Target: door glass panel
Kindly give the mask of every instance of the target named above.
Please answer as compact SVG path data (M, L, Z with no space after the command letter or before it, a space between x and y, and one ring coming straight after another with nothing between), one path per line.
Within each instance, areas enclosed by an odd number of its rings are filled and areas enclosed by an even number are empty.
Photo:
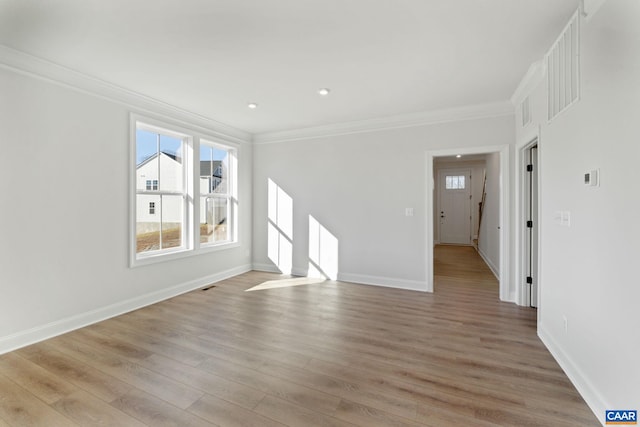
M449 190L454 189L465 189L465 176L463 175L461 176L446 176L445 181L445 188Z

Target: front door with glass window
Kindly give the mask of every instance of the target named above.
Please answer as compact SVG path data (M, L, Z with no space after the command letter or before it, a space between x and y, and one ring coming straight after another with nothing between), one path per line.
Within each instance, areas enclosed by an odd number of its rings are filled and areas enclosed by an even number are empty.
M438 198L439 202L436 214L439 226L439 237L440 243L449 244L471 244L471 228L470 171L467 169L444 169L439 171L438 178Z

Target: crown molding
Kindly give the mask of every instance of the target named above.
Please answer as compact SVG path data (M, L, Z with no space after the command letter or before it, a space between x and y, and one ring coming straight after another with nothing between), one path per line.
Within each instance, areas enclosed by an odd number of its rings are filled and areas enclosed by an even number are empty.
M513 106L518 106L538 85L544 78L546 74L546 68L545 61L541 59L531 64L527 72L522 79L510 99Z
M180 121L189 126L201 128L204 132L220 138L241 143L251 142L251 134L203 116L180 108L167 103L65 67L11 48L0 43L0 67L9 70L43 80L123 105L137 112L164 116L176 121Z
M275 143L351 134L430 125L441 123L479 119L506 116L515 114L513 105L508 101L437 110L371 119L290 130L254 134L253 143L258 144Z

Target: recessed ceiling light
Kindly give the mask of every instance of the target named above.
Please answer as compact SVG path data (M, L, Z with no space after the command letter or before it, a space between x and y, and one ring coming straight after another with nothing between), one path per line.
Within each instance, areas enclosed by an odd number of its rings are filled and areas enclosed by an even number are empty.
M258 104L256 103L249 103L248 106L248 108L252 109L256 109L258 106Z
M460 158L463 156L459 154L455 156L457 157L455 158Z
M326 96L330 93L330 89L328 88L321 88L318 90L318 94L322 96Z

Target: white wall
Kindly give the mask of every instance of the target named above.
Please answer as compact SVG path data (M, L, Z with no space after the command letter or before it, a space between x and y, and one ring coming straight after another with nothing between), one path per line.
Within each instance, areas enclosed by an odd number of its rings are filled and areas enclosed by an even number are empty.
M582 22L581 77L582 92L580 101L549 124L546 120L546 79L531 94L534 107L534 128L540 124L541 219L541 258L539 334L602 422L605 409L637 409L640 400L638 355L640 351L640 309L640 284L637 267L640 256L639 191L640 130L638 123L640 108L640 4L635 0L609 0L586 22ZM594 188L583 185L583 174L593 169L600 169L601 185ZM571 215L570 227L561 225L555 218L557 211L568 211ZM520 139L529 130L521 129L518 133Z
M484 209L480 226L480 233L478 243L478 250L485 261L497 277L499 277L500 265L500 229L501 225L499 220L500 216L500 158L499 153L492 153L487 155L486 162L486 195Z
M425 165L427 151L467 147L480 147L510 144L515 141L512 115L500 117L456 122L296 141L254 145L254 267L268 269L274 267L268 256L267 209L267 187L269 178L293 199L293 271L304 275L308 264L308 216L312 216L339 240L339 278L356 282L397 286L412 289L425 289L426 275L426 209L433 209L426 202L427 181ZM414 217L405 216L406 207L414 207Z
M0 67L0 192L2 199L0 216L0 353L36 340L194 288L208 282L250 269L251 257L251 179L252 150L249 144L241 144L239 168L240 245L234 248L137 268L128 268L129 226L129 108L125 105L11 71Z

